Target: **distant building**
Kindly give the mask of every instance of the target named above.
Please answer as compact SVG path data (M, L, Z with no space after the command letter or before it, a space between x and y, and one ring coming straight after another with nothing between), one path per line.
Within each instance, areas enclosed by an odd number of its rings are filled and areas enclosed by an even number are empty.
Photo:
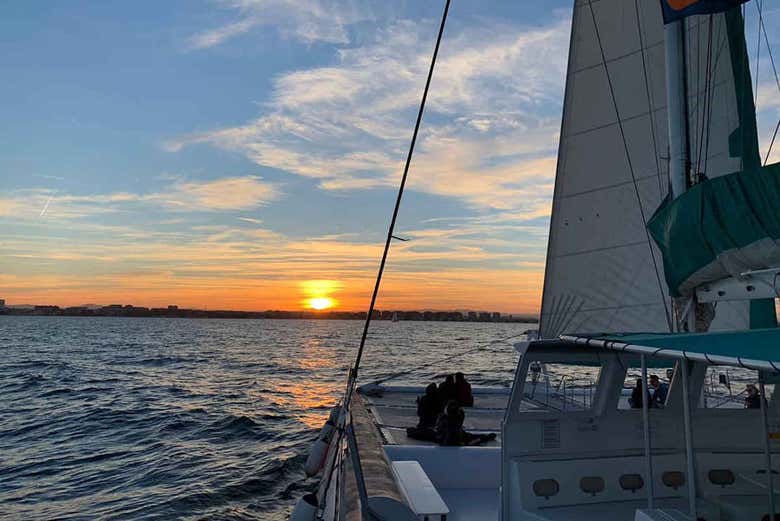
M168 305L167 308L170 311L175 311L179 309L177 305Z
M0 299L0 309L4 309L5 307L5 301L4 299Z
M491 320L491 314L487 312L480 312L479 315L479 321L484 321L486 322Z
M476 321L477 319L477 313L473 311L469 311L467 315L468 320L471 321Z
M492 315L492 320L495 322L499 322L501 319L501 313L499 312L493 312Z
M32 312L36 315L49 315L58 314L60 310L59 306L53 305L35 305Z

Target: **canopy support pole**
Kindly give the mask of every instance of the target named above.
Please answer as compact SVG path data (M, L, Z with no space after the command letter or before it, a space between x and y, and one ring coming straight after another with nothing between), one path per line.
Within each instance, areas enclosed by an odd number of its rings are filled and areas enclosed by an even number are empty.
M764 447L766 462L766 466L768 490L769 519L774 521L776 512L775 508L771 454L771 445L769 435L768 414L764 378L763 374L759 371L760 403L761 407Z
M646 473L648 481L648 494L647 501L648 509L654 509L654 495L653 474L651 450L649 415L648 385L647 382L647 368L646 355L640 355L642 376L642 390L643 394L642 399L643 430Z
M688 494L690 515L695 519L697 518L696 499L696 480L692 433L692 422L690 401L689 378L688 372L689 368L688 360L682 357L680 367L682 378L682 389L684 424L685 447L686 455Z

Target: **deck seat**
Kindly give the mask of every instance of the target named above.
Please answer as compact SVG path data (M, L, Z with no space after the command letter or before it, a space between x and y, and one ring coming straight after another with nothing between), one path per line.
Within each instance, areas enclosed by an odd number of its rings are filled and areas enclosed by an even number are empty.
M414 513L426 519L440 518L445 519L450 510L438 492L421 466L418 461L392 461L392 470L407 503Z
M446 521L498 521L500 506L501 449L484 447L394 446L384 446L385 453L393 464L405 460L413 460L419 463L449 510Z

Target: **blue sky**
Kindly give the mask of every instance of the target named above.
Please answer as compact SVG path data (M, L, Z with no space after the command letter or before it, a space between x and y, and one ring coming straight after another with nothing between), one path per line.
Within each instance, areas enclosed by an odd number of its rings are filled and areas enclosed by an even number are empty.
M379 2L359 0L202 0L160 2L18 2L0 7L0 96L3 100L0 125L0 297L15 302L74 304L117 301L156 306L173 301L184 305L256 309L298 306L305 281L330 280L329 291L347 308L364 308L394 198L443 4L439 2ZM538 310L569 34L571 1L482 2L454 1L397 231L412 240L393 249L382 304L387 307L476 308L529 313ZM778 98L767 97L772 120Z

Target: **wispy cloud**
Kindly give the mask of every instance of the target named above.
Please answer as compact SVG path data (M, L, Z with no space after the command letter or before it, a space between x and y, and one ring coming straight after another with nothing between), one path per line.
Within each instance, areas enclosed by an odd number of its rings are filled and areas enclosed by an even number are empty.
M369 294L380 245L345 236L313 236L295 239L263 228L237 228L215 225L171 233L128 227L102 227L83 223L48 224L46 242L23 232L3 236L3 257L0 261L0 283L7 298L19 301L70 303L118 301L149 305L178 304L200 307L207 301L210 307L257 309L299 306L301 282L312 280L333 279L335 295L346 309L363 309ZM530 312L537 306L539 267L533 253L534 241L509 240L504 234L518 232L514 226L492 226L471 222L452 229L426 228L408 231L409 241L393 249L380 305L387 307L483 308ZM81 239L76 243L69 239L75 228ZM514 253L509 248L529 251Z
M413 167L411 189L460 199L475 207L524 210L533 215L548 204L553 173L570 20L559 17L546 27L518 27L491 20L481 20L465 29L448 33L432 87L426 117ZM352 190L396 185L432 45L434 22L397 21L378 31L372 44L340 49L336 65L293 72L276 77L272 99L261 116L244 125L181 137L165 144L171 152L196 143L207 143L242 153L256 163L303 176L320 179L320 187L327 190Z
M165 211L187 211L191 212L244 210L258 207L279 198L281 193L277 184L264 181L258 176L229 177L200 182L179 180L159 191L147 193L118 192L86 195L76 195L49 189L30 189L16 190L0 200L0 215L19 218L46 217L50 219L74 219L121 211L140 210L150 205Z
M237 17L237 20L196 34L188 39L187 47L192 50L205 49L219 45L231 39L244 34L256 28L271 28L277 31L284 37L293 38L305 43L322 42L338 44L348 43L348 27L355 23L372 19L374 10L381 7L379 3L366 0L352 0L347 2L335 0L308 0L304 2L293 0L225 0L216 2Z

